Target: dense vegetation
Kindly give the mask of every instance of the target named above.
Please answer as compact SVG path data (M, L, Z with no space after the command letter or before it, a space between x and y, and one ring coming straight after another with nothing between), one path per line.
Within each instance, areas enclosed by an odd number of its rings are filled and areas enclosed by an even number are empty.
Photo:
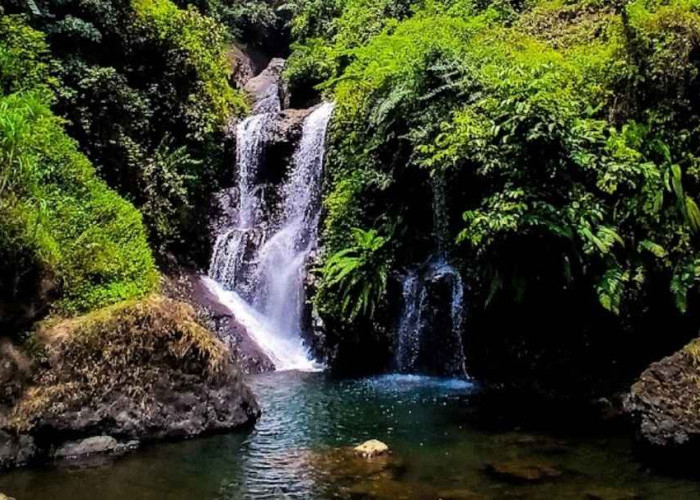
M27 327L32 320L51 310L64 314L79 313L147 293L156 287L158 278L154 260L162 264L204 262L208 256L206 220L211 194L230 173L224 130L230 119L245 113L249 104L232 84L229 48L234 38L224 25L190 5L177 5L169 0L118 0L101 2L8 0L0 3L0 134L2 177L0 181L1 302L0 323L10 326L10 332ZM237 13L243 17L251 8Z
M700 2L696 0L302 0L275 2L212 0L110 0L90 3L76 0L3 0L0 76L2 95L2 242L5 303L32 309L48 294L56 311L80 312L147 292L156 285L155 262L206 264L209 248L205 222L212 193L228 181L231 152L223 132L230 119L247 113L248 104L232 82L230 62L234 38L269 56L291 53L285 73L294 104L322 96L336 101L327 161L322 240L315 305L328 326L331 343L371 336L385 342L395 328L401 276L439 256L458 268L468 286L470 338L498 339L525 359L539 359L512 331L537 329L543 346L580 335L576 345L600 345L613 358L630 349L631 340L652 350L686 341L698 314L700 202ZM659 327L674 334L658 337Z
M156 286L157 274L139 212L98 179L91 164L78 150L75 141L68 137L63 128L64 122L50 111L56 80L49 75L48 49L41 34L27 26L21 17L7 16L0 18L0 299L3 305L0 317L4 328L19 326L45 308L50 299L56 299L56 308L63 312L79 312L144 294Z
M203 259L202 255L188 255L188 251L200 246L183 245L183 241L201 238L203 208L225 171L223 129L230 117L245 112L247 105L240 93L233 89L229 81L230 70L226 52L230 37L226 29L214 19L200 14L193 6L180 8L169 0L119 0L100 2L59 1L27 2L9 1L6 12L26 13L32 26L44 33L55 61L52 74L57 79L55 111L68 120L67 129L107 183L141 210L157 257L162 260L167 252L174 252L177 256Z
M313 84L337 103L330 157L331 183L327 198L324 237L328 259L338 260L354 245L351 228L371 229L388 238L372 268L362 267L361 274L376 279L386 265L397 273L438 253L448 253L469 278L473 320L489 318L496 329L514 327L498 321L498 311L522 312L540 323L525 323L538 328L552 328L560 337L572 310L581 321L574 329L633 331L638 328L677 327L696 312L700 261L699 245L700 127L700 3L693 0L638 0L614 2L587 0L492 1L320 0L303 2L292 29L297 39L287 72L292 87ZM358 276L351 271L341 277L327 264L316 303L327 320L343 329L346 308L336 295ZM387 287L371 287L378 295L368 303L382 302L384 311L392 307ZM362 308L382 322L382 308ZM350 301L368 302L363 287Z

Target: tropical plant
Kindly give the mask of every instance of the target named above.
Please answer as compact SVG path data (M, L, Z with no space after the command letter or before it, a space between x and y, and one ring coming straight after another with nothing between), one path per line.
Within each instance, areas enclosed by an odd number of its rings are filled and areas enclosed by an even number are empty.
M359 315L372 317L379 303L382 299L386 291L389 269L389 263L387 259L387 238L380 235L374 228L366 231L359 228L353 228L352 233L354 245L335 253L328 258L323 266L322 271L325 286L337 289L342 301L341 311L348 316L351 321Z

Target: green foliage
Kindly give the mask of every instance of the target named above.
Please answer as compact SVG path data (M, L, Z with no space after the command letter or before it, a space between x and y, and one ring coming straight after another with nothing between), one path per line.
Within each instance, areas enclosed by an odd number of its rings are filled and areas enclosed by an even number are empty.
M24 89L37 88L53 82L49 77L49 65L47 58L49 50L42 34L30 28L24 23L15 21L10 16L1 16L0 21L0 34L2 34L3 43L0 47L0 93L7 94Z
M157 285L158 277L139 212L98 179L93 168L85 157L77 151L76 143L65 134L62 120L53 115L48 106L49 94L45 69L48 64L45 51L27 51L25 60L15 60L13 67L24 67L24 73L5 72L6 66L0 67L0 77L6 84L0 96L0 259L2 266L0 289L4 303L36 299L36 294L49 293L57 299L56 308L65 313L79 312L147 293ZM6 16L0 22L0 52L23 58L22 51L29 47L18 33L24 33L40 50L43 46L41 35L30 29L17 16ZM8 31L15 35L9 37L1 36Z
M386 291L389 270L390 266L387 253L388 240L373 229L367 231L357 228L352 228L353 245L333 254L326 260L322 270L323 282L325 287L331 290L336 289L341 300L340 310L351 322L360 314L367 317L372 317Z
M465 2L429 1L410 5L404 10L381 10L401 2L371 4L349 0L334 5L337 11L318 32L302 14L300 35L288 74L295 80L322 81L319 87L337 102L328 163L331 181L324 237L334 251L341 249L349 215L355 225L371 224L378 218L412 225L396 243L397 263L419 261L436 248L429 242L433 221L421 218L421 198L430 198L427 179L436 175L448 175L448 203L463 215L462 227L453 216L449 229L455 243L448 251L464 255L468 274L480 277L481 293L488 303L495 294L510 292L517 299L529 288L523 284L546 281L566 289L588 287L604 308L628 320L643 312L652 287L666 282L668 299L684 312L698 292L700 153L699 65L700 9L697 2L681 0L637 0L616 4L598 1Z
M236 93L228 84L229 69L224 49L227 35L222 25L210 18L201 15L192 7L185 10L179 8L169 0L133 0L132 4L138 20L135 27L137 33L146 38L158 40L165 43L183 55L178 72L187 74L190 67L198 79L183 104L187 107L182 112L189 114L188 118L191 123L189 133L200 140L225 124L232 114L242 114L247 108L242 96Z
M51 53L57 61L51 74L60 79L61 85L55 84L57 98L53 109L68 120L67 129L107 183L143 211L150 239L160 258L170 252L185 258L194 258L194 246L185 243L201 237L204 226L201 222L205 207L227 168L223 163L224 129L231 117L245 114L247 106L242 94L229 85L230 68L227 56L229 35L223 25L190 6L182 9L169 0L111 0L103 2L48 0L39 4L42 15L27 18L36 29L45 32ZM161 163L162 147L164 143L190 159L152 182L147 180L153 173L153 165ZM14 12L29 11L27 2L15 1L7 8ZM29 45L25 51L35 57L42 51ZM167 202L173 206L165 217L164 206ZM174 209L181 201L183 209ZM22 60L14 55L9 60Z

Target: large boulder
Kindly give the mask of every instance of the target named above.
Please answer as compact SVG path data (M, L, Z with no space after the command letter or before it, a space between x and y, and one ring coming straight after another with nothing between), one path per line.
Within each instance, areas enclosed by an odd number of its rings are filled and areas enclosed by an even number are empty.
M253 103L253 114L278 111L286 99L282 92L284 92L280 85L281 77L285 63L284 59L274 57L263 71L246 82L244 89L249 95Z
M204 433L224 431L251 423L258 417L260 411L251 391L243 382L237 366L225 345L195 319L194 310L189 305L159 296L153 296L146 299L118 304L78 318L44 323L38 330L33 348L36 352L34 373L16 404L5 418L0 435L0 461L5 466L18 465L32 461L124 450L139 442L168 438L186 438Z
M656 446L675 448L698 444L700 435L700 368L700 339L696 339L681 350L649 366L634 384L624 402L624 408L634 421L640 437L648 444Z

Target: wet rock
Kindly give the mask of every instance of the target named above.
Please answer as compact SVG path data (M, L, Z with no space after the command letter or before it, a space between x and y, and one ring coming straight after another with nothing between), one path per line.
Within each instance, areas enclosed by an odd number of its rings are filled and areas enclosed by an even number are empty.
M59 458L73 458L95 454L111 452L116 451L118 444L117 440L110 436L96 436L76 441L67 442L61 445L55 452L54 457Z
M449 490L443 490L438 492L437 496L439 500L485 500L486 497L467 489L453 489Z
M286 143L295 144L301 136L303 121L315 108L307 109L288 109L280 112L277 119L274 122L269 133L268 142L272 144L277 143Z
M0 470L7 468L26 465L32 461L36 456L38 451L33 437L26 435L18 435L0 430Z
M531 460L513 460L502 462L494 462L487 464L485 469L488 474L495 478L505 482L516 483L537 483L555 479L561 476L562 473L550 463Z
M347 447L341 447L319 452L308 452L302 455L304 462L314 470L321 471L325 477L333 478L334 482L343 483L354 483L360 480L388 480L401 476L405 471L405 465L401 459L388 453L374 457L371 461L361 456L356 454L353 448Z
M437 498L434 489L427 485L419 483L402 481L395 479L383 479L381 480L359 481L354 485L340 489L344 495L353 498L357 498L379 500L412 500L418 498Z
M270 359L250 337L245 327L239 323L233 315L230 309L220 302L215 295L211 293L203 283L200 275L193 272L184 272L178 276L170 277L170 295L180 300L184 300L194 307L202 318L225 344L241 370L244 374L253 374L274 371L275 367ZM177 289L173 290L172 281L178 281Z
M384 443L378 440L374 439L373 440L369 440L354 448L355 455L365 458L371 458L382 455L388 454L389 450L388 446Z
M278 58L273 58L268 65L261 73L247 81L244 88L249 95L254 104L253 109L253 114L275 111L279 109L282 98L280 94L280 89L279 82L285 63L284 59Z
M672 448L687 447L700 444L700 387L697 382L700 376L700 340L696 340L678 352L652 364L643 372L624 400L624 409L635 423L639 436L649 445Z
M545 455L559 455L567 453L569 449L566 441L549 436L541 435L514 433L510 433L498 438L505 446L515 446L526 449L536 454Z
M636 500L642 498L638 492L629 489L609 487L595 487L585 492L585 498L591 500Z

